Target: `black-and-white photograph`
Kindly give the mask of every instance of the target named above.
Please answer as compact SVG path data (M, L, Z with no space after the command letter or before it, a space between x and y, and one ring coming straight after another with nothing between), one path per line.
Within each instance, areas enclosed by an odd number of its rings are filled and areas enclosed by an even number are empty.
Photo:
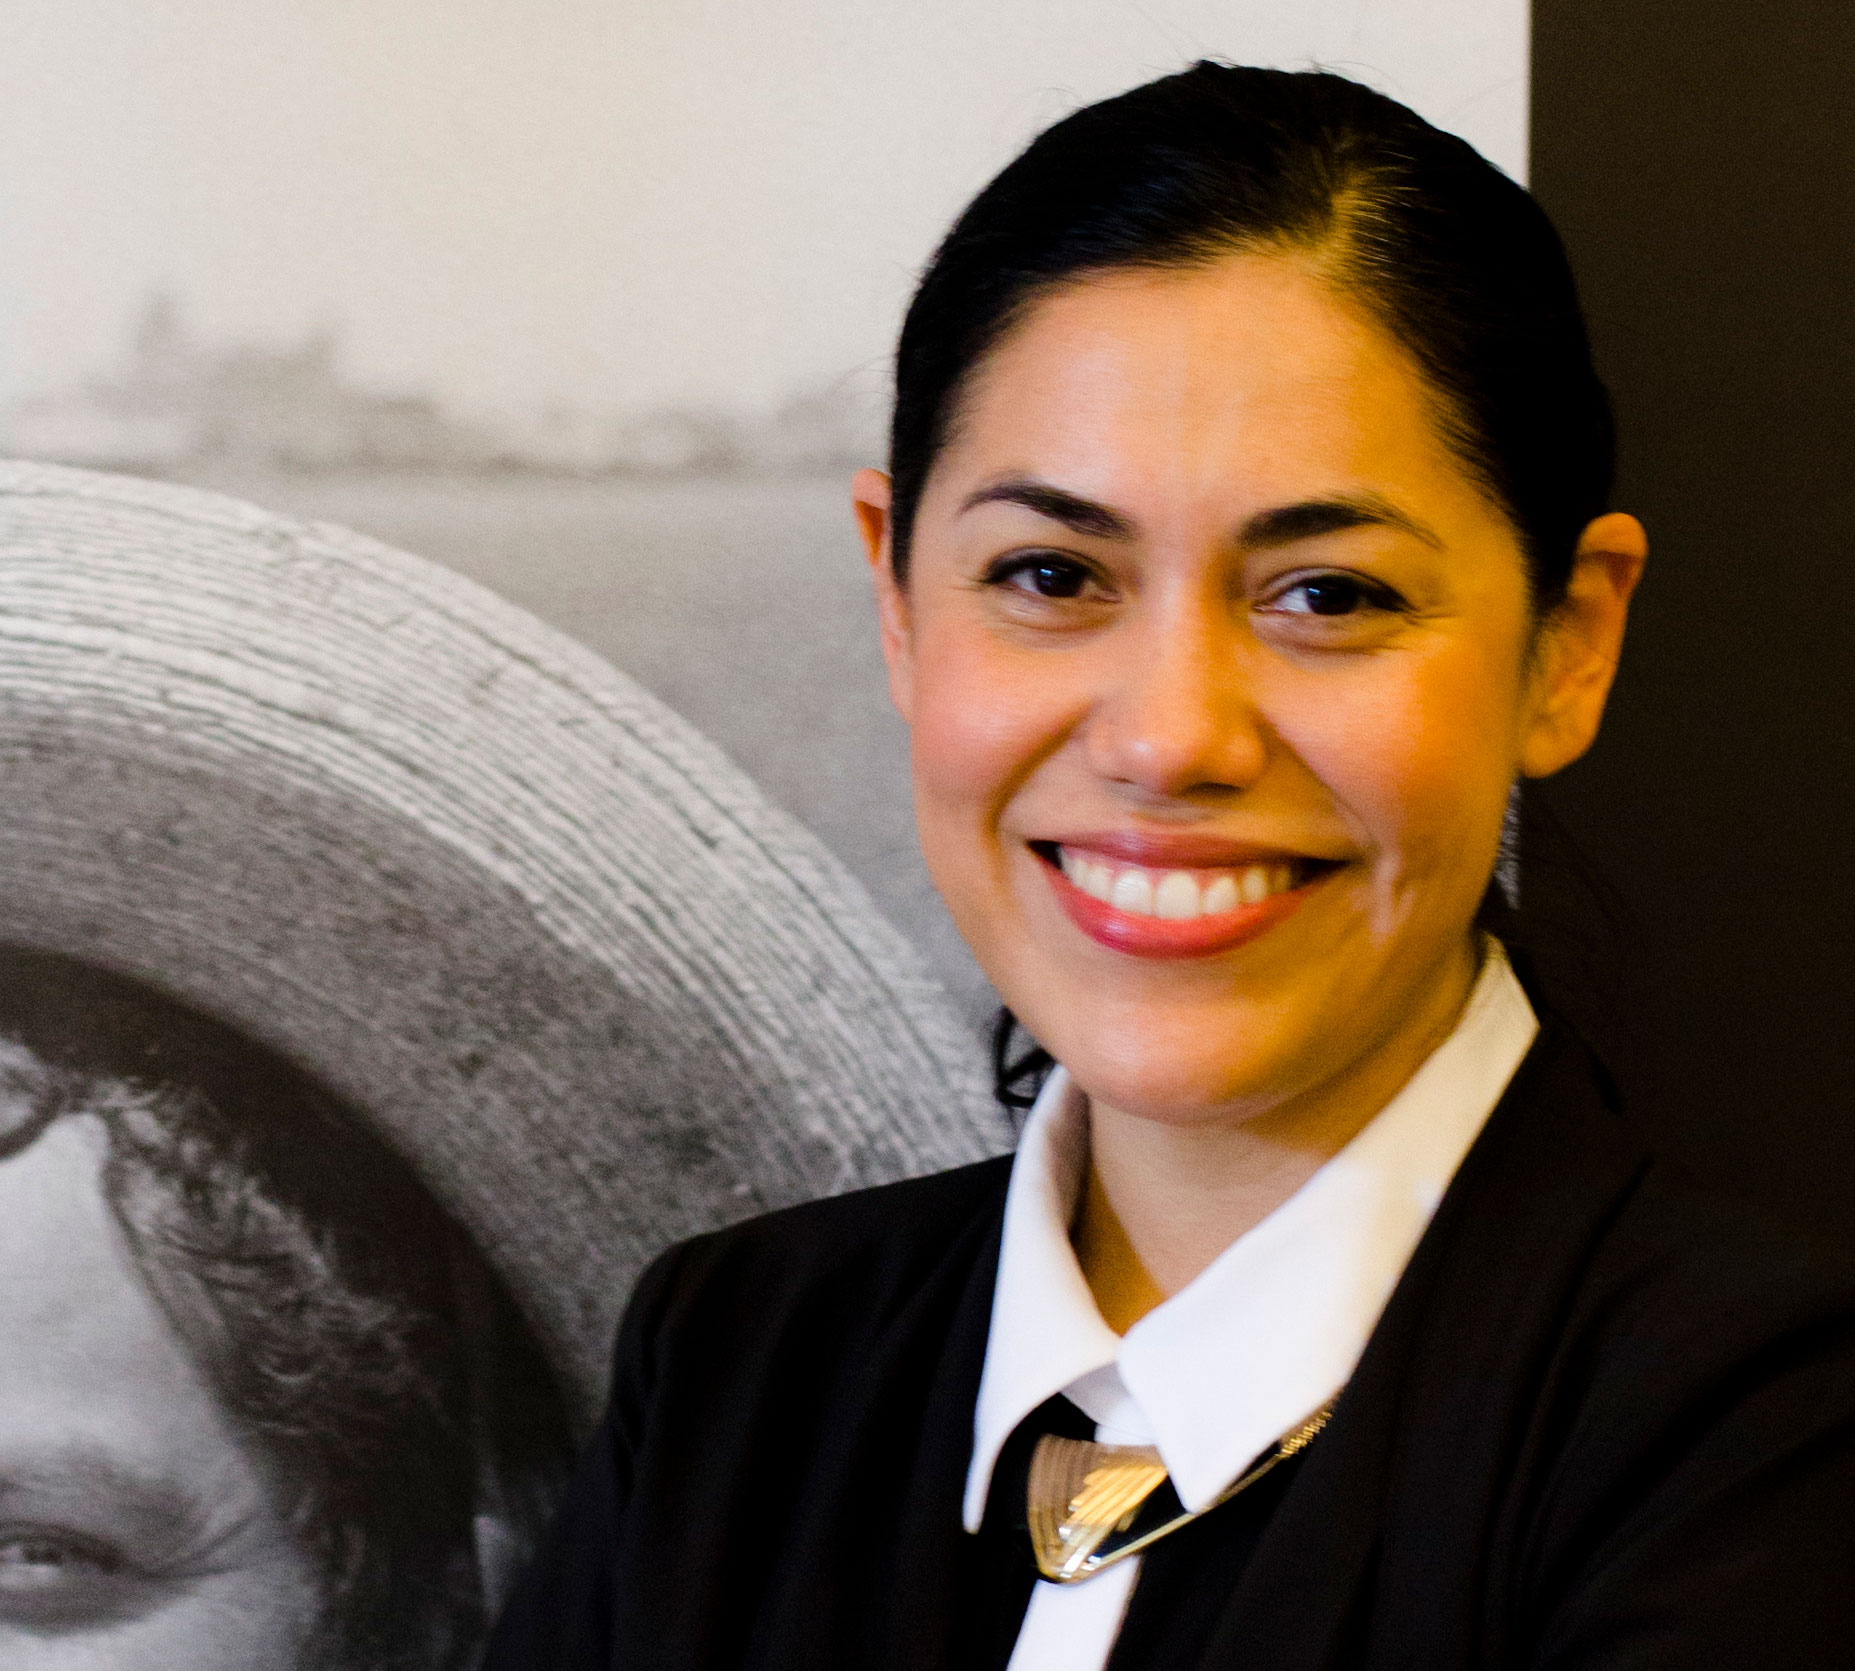
M841 864L680 718L593 654L461 577L347 531L309 526L201 490L46 465L0 465L0 899L0 1308L0 1644L9 1662L119 1665L441 1667L471 1664L489 1616L598 1407L618 1309L640 1268L670 1241L764 1209L996 1153L1010 1142L957 1010Z

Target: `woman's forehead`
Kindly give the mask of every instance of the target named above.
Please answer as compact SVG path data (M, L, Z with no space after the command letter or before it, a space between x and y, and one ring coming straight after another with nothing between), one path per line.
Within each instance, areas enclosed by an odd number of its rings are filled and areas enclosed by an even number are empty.
M961 400L936 476L1015 473L1058 480L1093 499L1190 492L1298 498L1396 482L1426 494L1470 488L1434 421L1432 398L1409 356L1361 309L1348 302L1305 259L1283 254L1240 254L1197 268L1106 273L1066 286L1037 302L977 368Z

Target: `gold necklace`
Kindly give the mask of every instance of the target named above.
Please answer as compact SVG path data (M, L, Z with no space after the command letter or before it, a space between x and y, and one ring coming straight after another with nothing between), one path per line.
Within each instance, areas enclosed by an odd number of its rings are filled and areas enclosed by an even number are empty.
M1044 1579L1065 1584L1081 1581L1134 1554L1235 1497L1310 1444L1330 1420L1337 1396L1280 1438L1262 1459L1198 1511L1182 1511L1144 1529L1139 1521L1154 1492L1169 1478L1156 1447L1107 1445L1046 1434L1039 1439L1032 1456L1027 1487L1028 1523L1037 1566Z

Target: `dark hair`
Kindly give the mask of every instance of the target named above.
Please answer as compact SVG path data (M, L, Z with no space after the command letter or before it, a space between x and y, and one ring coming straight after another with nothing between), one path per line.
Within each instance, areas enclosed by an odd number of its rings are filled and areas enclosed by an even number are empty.
M1068 283L1118 268L1190 268L1245 248L1305 251L1339 289L1361 302L1414 357L1436 397L1443 436L1515 524L1539 610L1561 599L1579 531L1608 507L1616 450L1608 397L1594 370L1572 276L1559 237L1533 198L1460 139L1438 130L1395 101L1340 76L1204 63L1079 111L1044 132L973 200L939 247L911 302L897 350L891 452L894 571L904 579L918 501L973 370L1040 298Z
M474 1663L509 1564L543 1524L571 1451L562 1398L520 1314L480 1254L399 1159L316 1084L247 1039L136 984L59 959L8 950L0 954L0 1159L21 1150L58 1118L91 1115L105 1128L102 1191L146 1284L241 1437L264 1457L281 1514L318 1573L322 1606L302 1663L322 1671L461 1671Z

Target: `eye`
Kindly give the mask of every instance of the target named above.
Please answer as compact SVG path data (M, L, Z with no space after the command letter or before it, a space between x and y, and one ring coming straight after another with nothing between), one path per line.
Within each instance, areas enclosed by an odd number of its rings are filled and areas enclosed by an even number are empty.
M112 1571L120 1564L113 1552L90 1540L59 1531L37 1528L0 1530L0 1592L13 1593L42 1589L61 1582L79 1572Z
M1095 583L1095 574L1084 563L1055 552L1016 553L990 564L984 574L984 584L1058 602L1079 598Z
M1367 610L1396 610L1401 602L1390 589L1351 574L1331 572L1297 578L1267 600L1267 607L1284 613L1329 617L1352 615Z
M148 1582L144 1576L131 1570L118 1551L103 1541L55 1526L0 1526L0 1620L41 1629L63 1630L102 1627L138 1612Z

